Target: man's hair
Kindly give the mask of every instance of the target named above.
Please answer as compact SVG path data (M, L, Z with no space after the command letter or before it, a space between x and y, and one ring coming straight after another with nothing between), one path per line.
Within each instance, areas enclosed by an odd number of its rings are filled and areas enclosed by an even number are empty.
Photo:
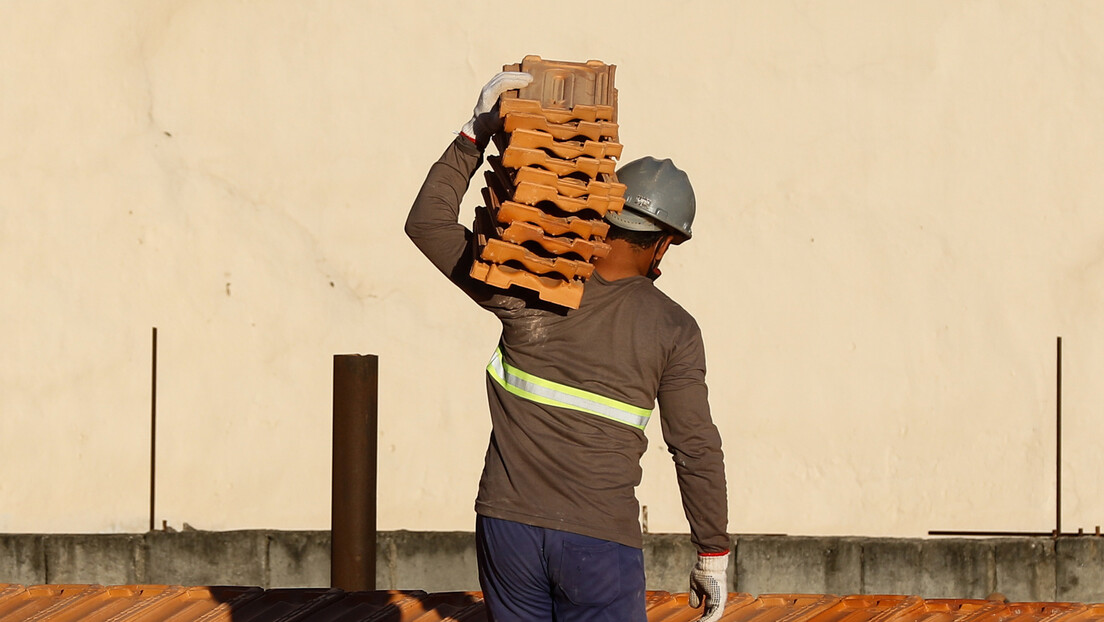
M621 228L611 224L609 231L607 235L607 239L620 239L639 249L648 249L652 247L665 236L670 234L666 231L634 231Z

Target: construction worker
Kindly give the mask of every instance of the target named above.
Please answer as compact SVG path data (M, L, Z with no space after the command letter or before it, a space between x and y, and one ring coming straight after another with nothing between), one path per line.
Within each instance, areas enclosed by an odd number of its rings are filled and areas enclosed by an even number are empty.
M557 620L645 621L645 584L639 509L634 490L641 480L640 459L648 445L643 429L658 398L663 436L674 461L684 508L699 555L690 575L690 605L704 608L701 621L719 620L726 600L729 547L726 488L721 441L707 405L704 346L694 318L654 286L659 263L670 246L689 239L696 204L688 176L669 161L646 158L623 165L617 176L627 187L624 210L608 214L610 253L596 262L577 310L564 310L542 302L529 290L495 288L471 278L470 230L457 222L461 201L491 135L502 127L495 106L502 92L526 86L532 79L527 73L508 72L497 75L482 89L472 117L430 171L410 211L405 232L440 271L503 324L501 337L487 370L487 390L493 427L475 505L479 577L490 617L497 622Z

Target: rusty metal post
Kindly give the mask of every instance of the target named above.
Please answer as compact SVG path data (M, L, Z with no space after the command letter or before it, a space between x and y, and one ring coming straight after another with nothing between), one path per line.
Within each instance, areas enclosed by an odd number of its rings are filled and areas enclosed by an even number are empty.
M157 396L157 343L158 331L157 327L152 327L151 399L151 421L150 432L151 436L150 447L150 485L149 500L150 504L149 513L149 532L155 531L155 504L156 482L156 430L157 416L156 412Z
M1062 371L1062 337L1058 335L1057 340L1056 367L1056 516L1055 537L1062 536L1061 517L1062 503L1061 499L1062 487Z
M350 591L375 590L377 453L378 381L378 355L334 355L332 497L331 508L331 586Z

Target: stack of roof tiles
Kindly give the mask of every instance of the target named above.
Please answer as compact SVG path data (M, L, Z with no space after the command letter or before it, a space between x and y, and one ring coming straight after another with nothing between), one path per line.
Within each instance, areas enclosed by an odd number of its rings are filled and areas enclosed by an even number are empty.
M603 240L610 226L604 221L605 213L623 208L625 187L616 180L615 165L622 152L616 121L616 90L613 85L615 66L592 60L585 63L546 61L537 56L528 56L518 65L506 65L503 70L528 72L535 78L529 86L502 95L499 106L505 130L494 137L500 155L487 157L492 169L485 174L484 205L476 209L475 259L471 273L474 278L505 290L514 285L534 291L542 300L570 308L579 308L584 282L594 271L593 260L607 254L611 248Z
M334 588L263 589L255 587L192 587L157 585L100 586L96 585L40 585L28 587L0 584L0 622L18 621L149 622L395 622L487 621L486 607L480 592L450 592L431 594L421 591L389 591L347 592ZM899 595L859 595L849 596L781 594L755 596L730 592L721 618L722 622L1095 622L1104 620L1104 605L1073 603L1007 603L993 600L931 599ZM646 593L647 618L651 622L691 622L701 616L701 609L690 609L687 595L655 591Z

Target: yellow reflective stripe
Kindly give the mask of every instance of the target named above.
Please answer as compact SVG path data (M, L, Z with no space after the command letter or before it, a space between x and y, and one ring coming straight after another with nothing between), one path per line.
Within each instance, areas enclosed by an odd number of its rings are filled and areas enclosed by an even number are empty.
M514 367L505 362L500 347L494 353L487 367L487 371L497 383L511 393L528 400L547 405L571 409L620 422L643 430L650 419L651 410L638 407L597 394L537 377Z

